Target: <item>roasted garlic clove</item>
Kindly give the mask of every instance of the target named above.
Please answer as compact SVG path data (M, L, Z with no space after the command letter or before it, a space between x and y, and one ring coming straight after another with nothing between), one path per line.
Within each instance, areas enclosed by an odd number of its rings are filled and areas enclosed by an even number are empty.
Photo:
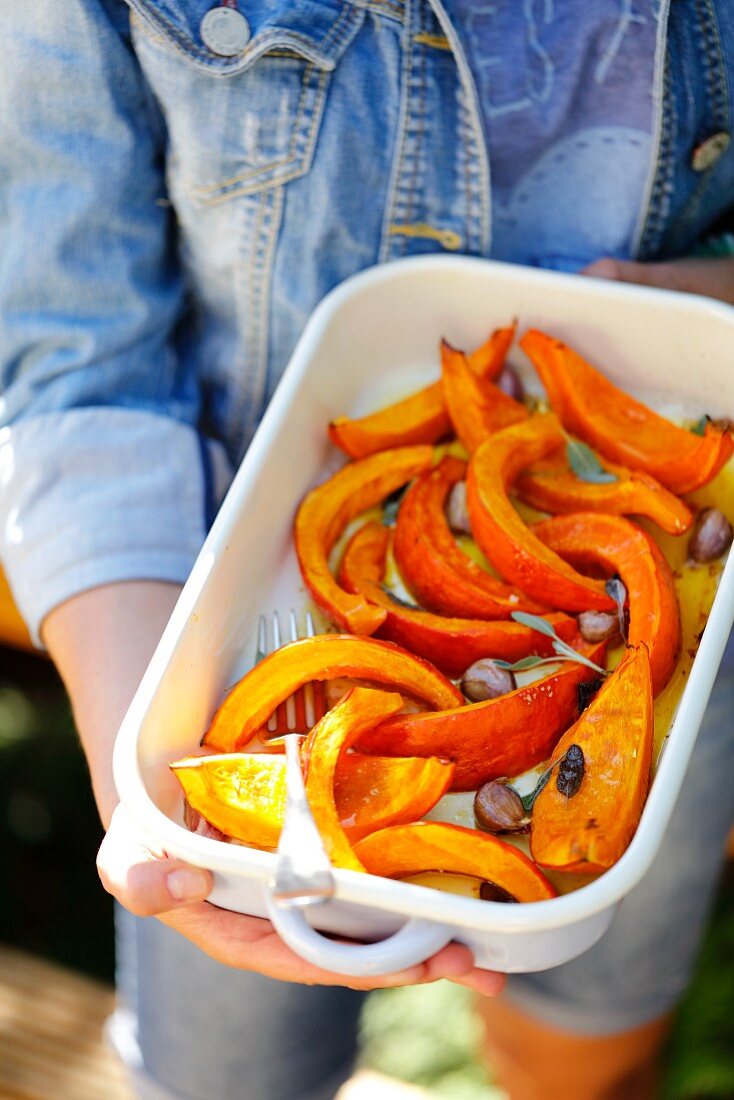
M446 515L449 526L456 533L472 535L466 500L466 481L462 480L454 484L448 496L446 504Z
M474 801L474 814L478 828L491 833L523 831L527 823L527 817L521 798L514 788L499 780L493 780L482 785L477 791Z
M580 633L586 642L597 643L609 639L619 632L619 619L616 613L599 611L586 611L580 613L577 618Z
M705 508L697 516L689 543L689 557L694 561L701 563L706 563L717 559L723 555L731 544L734 536L734 531L726 516L717 508Z
M482 658L475 662L464 672L460 685L463 694L472 701L479 702L499 697L517 689L516 680L512 671L502 668L492 658Z

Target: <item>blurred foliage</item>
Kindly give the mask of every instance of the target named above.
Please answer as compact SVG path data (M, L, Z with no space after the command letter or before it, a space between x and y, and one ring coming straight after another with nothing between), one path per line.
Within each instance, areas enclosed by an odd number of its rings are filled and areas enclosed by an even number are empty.
M65 691L51 664L38 656L0 649L0 939L99 977L113 978L112 901L99 884L94 859L102 834L90 788L85 759L79 745Z
M716 908L700 956L695 979L679 1011L668 1052L668 1072L662 1100L697 1100L701 1098L734 1098L734 863L730 862L719 895Z
M499 1100L506 1094L491 1087L477 1054L481 1028L472 1011L472 995L468 990L445 981L427 986L399 988L372 993L367 999L361 1022L362 1057L366 1064L383 1073L421 1086L433 1095L449 1100Z

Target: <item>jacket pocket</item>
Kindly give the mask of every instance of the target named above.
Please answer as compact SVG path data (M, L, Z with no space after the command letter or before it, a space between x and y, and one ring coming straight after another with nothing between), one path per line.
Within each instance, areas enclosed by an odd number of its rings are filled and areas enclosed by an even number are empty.
M239 14L246 19L250 36L242 50L234 57L219 57L208 49L200 34L200 20L208 8L195 0L131 0L133 43L143 69L167 122L169 146L168 171L172 197L186 197L203 206L285 184L310 170L332 73L365 18L362 9L339 0L308 0L294 5L293 0L240 0Z

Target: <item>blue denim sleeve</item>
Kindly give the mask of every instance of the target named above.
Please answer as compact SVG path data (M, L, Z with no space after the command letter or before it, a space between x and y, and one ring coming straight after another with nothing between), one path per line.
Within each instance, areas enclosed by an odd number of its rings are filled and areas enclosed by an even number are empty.
M162 172L164 135L162 122L127 40L127 6L114 0L36 0L31 17L22 4L4 4L0 24L4 46L0 78L0 510L2 558L14 595L37 643L43 617L58 603L88 588L125 579L184 580L205 534L206 449L196 429L199 402L196 382L175 353L174 336L182 314L183 293Z

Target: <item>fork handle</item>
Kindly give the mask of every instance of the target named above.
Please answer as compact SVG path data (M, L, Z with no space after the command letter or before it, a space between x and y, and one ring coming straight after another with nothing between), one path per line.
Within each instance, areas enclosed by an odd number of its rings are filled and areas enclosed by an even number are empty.
M307 921L301 910L280 908L273 899L270 891L266 891L266 900L269 916L279 935L294 952L307 961L329 971L352 976L377 976L390 974L424 961L451 941L455 930L441 923L413 917L396 933L384 940L369 944L356 944L337 942L320 934Z

